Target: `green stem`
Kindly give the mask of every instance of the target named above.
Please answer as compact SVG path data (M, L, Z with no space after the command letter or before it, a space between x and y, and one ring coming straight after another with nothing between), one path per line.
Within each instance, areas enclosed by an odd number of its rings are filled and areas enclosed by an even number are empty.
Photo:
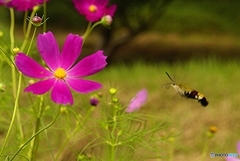
M31 161L35 161L36 160L36 156L38 149L39 138L37 135L32 141L30 145L29 152L29 157ZM36 120L35 125L34 134L38 132L40 128L40 124L42 115L44 110L43 105L43 94L42 96L41 94L40 99L39 107Z
M202 161L204 161L207 155L208 150L209 146L209 139L207 138L205 142L204 148L202 153L201 160Z
M89 22L86 30L82 37L83 37L83 41L85 42L85 40L89 35L91 31L91 27L92 23L90 22Z
M31 27L32 25L30 21L28 24L28 26L26 32L25 36L24 34L25 37L22 45L20 49L22 50L20 51L24 51L24 50L28 41L29 35L30 35ZM34 16L36 12L38 7L35 8L35 6L31 14L30 19L31 20Z
M113 145L111 145L111 161L115 161L115 146Z
M18 87L17 89L16 82L16 70L14 65L12 63L11 67L12 71L13 94L14 100L15 98L15 102L12 119L7 133L1 150L0 152L0 156L2 154L5 147L7 141L9 137L11 130L12 129L15 118L17 117L21 140L23 140L24 137L22 127L19 110L18 109L18 104L20 95L22 80L22 73L20 73L18 83ZM13 48L14 44L14 10L11 8L10 7L11 23L10 32L11 48ZM32 45L34 37L36 32L36 28L35 28L33 36L31 40L31 42L28 49L27 56ZM12 60L14 59L12 55ZM26 36L25 39L26 41Z
M76 128L70 135L68 135L64 142L62 144L58 151L57 155L56 156L56 160L59 160L60 155L61 155L63 150L66 146L67 144L74 135L76 134L77 130Z
M14 33L15 22L14 9L12 8L10 8L10 18L11 20L10 25L11 23L10 28L10 34L9 32L10 36L9 34L10 38L10 49L12 52L12 48L13 50L15 44ZM14 100L16 97L16 91L17 87L16 86L16 70L14 65L11 65L12 75L12 82L13 96ZM11 56L11 59L14 60L13 56Z
M174 145L169 145L171 146L169 152L169 161L172 161L173 160L174 152Z
M4 149L7 141L9 137L11 130L13 126L14 121L18 110L17 111L18 107L18 103L20 95L21 87L22 78L22 74L20 73L18 85L18 88L15 102L13 114L11 122L9 126L9 128L6 135L4 142L2 146L2 148L0 152L0 155L2 155Z
M47 19L47 13L46 0L44 0L43 9L44 16L44 20L42 20L46 22L44 22L43 27L43 32L46 32L46 28L47 22L45 20Z
M18 112L18 103L20 92L21 85L20 87L21 81L21 76L20 74L18 85L19 83L18 90L16 84L16 70L14 65L12 63L11 65L12 76L12 80L13 98L15 99L15 103L12 118L9 127L0 152L0 154L1 156L6 145L6 143L8 139L13 126L14 121L17 115L18 117L19 120L20 118L20 114ZM11 46L10 44L11 50L12 50L14 46L14 28L15 24L14 10L13 8L10 8L10 18L11 20L10 25L10 40ZM23 139L23 135L21 126L21 122L19 122L20 127L19 125L20 133L20 134ZM11 57L12 61L14 59L12 55Z
M87 111L87 115L86 113L84 120L82 122L81 126L82 128L92 113L95 108L95 106L93 106Z
M55 122L59 114L61 106L60 106L55 117L54 118L51 123L48 124L48 125L37 132L23 144L13 156L9 161L13 161L13 160L20 152L28 143L38 135L44 131L45 130L46 130L52 126Z
M28 48L26 55L29 55L30 50L32 46L34 39L34 38L36 34L37 27L35 27L34 30L33 35Z
M79 126L73 130L71 134L69 134L63 143L58 151L56 158L56 160L58 160L60 156L60 153L61 155L64 148L72 137L77 133L79 129L80 129L84 126L86 122L89 117L89 115L90 117L92 112L95 108L95 106L92 106L87 112L87 113L84 118L80 126L79 128Z
M23 27L23 33L25 37L26 32L27 22L27 18L28 12L27 10L24 14Z
M83 41L85 42L85 41L88 37L94 28L98 25L102 23L102 21L99 21L97 22L92 25L91 21L90 23L89 21L88 26L85 32L82 37L83 37Z
M114 108L113 113L112 122L113 120L113 125L112 130L110 135L111 137L111 145L110 143L111 148L110 153L111 151L110 157L111 155L111 161L114 161L115 159L115 146L117 146L116 144L118 140L118 136L115 135L115 133L117 126L117 117L118 119L117 115L118 109ZM114 106L115 102L111 102L113 103L113 107L115 106L115 104ZM112 99L113 101L113 98Z
M10 25L11 23L10 28L10 37L11 51L13 49L15 41L14 43L14 33L15 21L14 23L15 19L14 14L14 9L12 8L8 9L10 10L10 20L11 18L10 22L11 20Z

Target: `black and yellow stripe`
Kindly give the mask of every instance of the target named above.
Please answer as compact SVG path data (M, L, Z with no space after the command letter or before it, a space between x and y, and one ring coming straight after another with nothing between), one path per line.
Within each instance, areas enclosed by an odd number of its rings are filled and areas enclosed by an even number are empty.
M204 107L208 105L208 102L205 96L201 93L195 90L192 90L185 87L181 85L176 84L174 80L170 77L170 76L166 71L167 76L169 77L172 82L171 81L171 86L183 97L190 98L198 100L198 102L200 102L203 107L204 105Z

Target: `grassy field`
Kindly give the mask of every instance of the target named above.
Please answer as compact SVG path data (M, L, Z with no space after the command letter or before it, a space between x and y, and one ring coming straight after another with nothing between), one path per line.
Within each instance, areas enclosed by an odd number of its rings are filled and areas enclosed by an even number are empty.
M114 87L118 89L118 96L119 100L123 105L127 105L136 92L145 87L149 93L148 100L138 113L155 116L156 120L160 123L164 120L164 124L169 127L159 133L159 136L170 133L174 134L174 143L168 143L167 141L163 144L159 144L159 148L164 151L159 151L159 155L163 156L163 160L168 160L169 155L165 145L171 146L174 151L172 160L187 161L200 160L206 141L209 143L206 160L213 160L220 161L225 159L219 157L213 159L209 157L210 152L221 153L236 153L236 143L239 139L240 120L239 115L239 100L240 94L239 77L238 72L240 67L238 61L221 62L216 59L201 59L188 61L184 63L166 64L167 63L153 64L138 63L131 65L125 65L121 64L109 66L104 71L90 78L101 82L104 86L101 90L104 99L107 99L109 88ZM62 145L64 140L75 124L75 118L71 115L66 116L62 113L52 129L41 135L40 150L39 158L44 158L43 160L50 157L49 146L50 144L53 152ZM176 82L187 86L199 91L204 94L209 102L208 107L203 107L195 100L183 98L177 94L174 89L168 88L170 81L164 72L166 71L175 78ZM8 90L5 93L1 93L1 116L1 133L1 139L6 133L8 123L11 116L11 98L7 95L12 92ZM21 101L22 121L25 134L31 135L31 128L33 124L32 110L27 107L24 97L28 96L24 94ZM67 107L69 111L75 111L84 116L90 95L81 95L74 93L76 103L71 107ZM11 136L10 145L13 144L8 150L18 148L13 145L20 136L16 126ZM49 109L44 115L45 120L50 120L55 114L56 108L51 108L55 106L50 103ZM214 137L210 139L205 138L210 126L216 126L218 130ZM86 144L87 139L80 140L81 136L86 134L76 133L77 138L73 137L69 140ZM0 77L2 82L4 77ZM93 115L93 117L97 116L98 114ZM49 145L46 145L46 140ZM74 149L69 150L74 152Z
M161 120L168 117L166 121L170 123L172 128L181 134L176 139L176 147L173 160L199 160L199 157L203 150L204 136L210 126L214 125L218 127L218 131L215 138L210 141L210 145L209 152L221 153L236 152L236 143L239 139L239 109L239 89L238 76L239 66L237 61L220 62L215 59L210 59L208 60L194 60L184 63L178 63L171 65L166 64L148 65L139 64L132 66L117 66L109 68L100 74L101 82L105 82L105 89L107 84L116 84L118 88L122 90L120 93L125 103L139 88L147 88L149 92L149 96L148 103L142 108L140 112L156 115ZM176 82L186 85L203 93L210 102L208 106L204 108L197 101L182 98L172 89L167 89L165 84L170 82L170 81L165 74L166 71L176 78ZM224 160L221 158L216 158L214 160ZM208 156L207 160L212 160Z

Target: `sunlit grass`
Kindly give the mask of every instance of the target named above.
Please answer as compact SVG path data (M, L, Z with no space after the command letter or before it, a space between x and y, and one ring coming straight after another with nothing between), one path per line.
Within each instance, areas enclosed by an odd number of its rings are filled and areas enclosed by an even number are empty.
M174 160L191 160L194 158L199 159L204 146L205 135L211 125L217 126L219 130L216 135L216 137L211 140L209 152L223 153L230 152L235 152L235 145L239 138L238 134L239 134L240 125L236 122L240 121L238 109L240 103L239 100L239 92L240 88L239 83L239 75L237 74L239 70L239 61L233 61L225 62L214 59L204 60L199 60L195 59L185 63L176 63L172 65L161 63L160 64L148 65L140 63L131 66L123 65L118 65L110 67L97 76L97 79L105 85L103 90L108 88L113 85L121 90L120 94L124 103L127 103L137 90L141 88L147 88L149 91L149 98L148 103L144 106L140 112L152 114L159 117L159 121L167 117L167 122L172 125L170 127L180 135L176 137L176 147L174 155ZM203 107L196 100L186 99L179 96L172 88L168 89L167 85L170 81L165 74L165 70L174 77L177 83L183 84L204 94L210 103L207 107ZM206 157L210 160L209 156Z
M208 155L211 152L219 153L236 152L235 145L239 138L240 121L239 112L239 92L240 88L239 83L239 61L233 61L224 62L213 59L194 59L187 62L178 62L171 64L164 63L152 64L137 63L130 65L119 64L115 65L111 65L98 74L91 78L102 83L104 87L100 90L103 94L103 97L107 97L109 88L114 87L119 90L118 96L122 104L127 105L136 92L145 87L149 93L148 101L145 105L139 112L152 115L156 117L159 123L163 121L169 127L160 135L174 134L174 141L173 146L169 143L163 145L159 143L159 146L166 150L166 146L173 148L173 160L200 160L205 143L206 138L206 134L210 126L214 125L218 127L218 131L213 139L209 139L210 146L207 155L207 160L211 160ZM40 148L40 154L39 158L45 158L43 154L48 153L47 157L50 157L49 148L50 144L53 150L62 145L62 141L71 130L71 126L75 127L74 116L70 111L70 115L61 114L53 129L42 135L40 144L44 148ZM204 94L209 102L208 107L203 107L195 100L182 98L172 88L168 88L170 81L164 72L166 71L174 78L177 83L185 85ZM0 127L2 139L7 129L7 125L8 121L11 117L11 91L8 86L6 92L1 93L1 104L8 105L8 107L1 106L1 127ZM67 108L71 111L79 112L83 117L86 112L90 95L81 95L74 93L76 104ZM29 117L29 109L25 109L24 100L28 96L24 94L24 98L20 101L23 114L23 124L25 133L31 135L31 130L33 118ZM56 110L50 103L49 109L44 116L49 122L54 115ZM19 137L14 129L11 139L10 144L15 142ZM169 157L168 151L160 153L165 159ZM73 142L78 140L84 134L80 133L78 138L72 138ZM8 78L7 73L0 79L3 81ZM222 160L222 158L215 158L215 160ZM90 140L82 139L86 142ZM18 147L11 146L14 149ZM98 116L96 113L93 117ZM46 100L50 101L48 97Z

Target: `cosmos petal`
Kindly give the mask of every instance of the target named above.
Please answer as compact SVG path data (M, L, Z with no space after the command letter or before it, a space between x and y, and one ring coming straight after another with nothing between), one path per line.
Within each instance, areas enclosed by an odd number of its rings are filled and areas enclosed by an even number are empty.
M69 34L67 37L63 47L62 52L60 58L60 66L66 70L68 70L75 62L79 56L81 52L83 41L82 37L81 37L77 35Z
M44 2L44 0L5 0L5 4L6 4L6 2L8 7L12 7L17 10L20 11L24 11L33 10L34 7L40 4L43 4ZM0 0L0 4L2 3L1 0ZM48 0L46 0L47 3Z
M102 70L107 64L106 59L107 57L103 55L103 51L100 50L95 53L91 55L84 58L71 69L68 72L68 76L79 77L88 76L96 73Z
M85 0L73 0L74 5L77 10L80 14L84 14L85 15L87 11L88 13L89 8L88 10L90 4L91 4L95 1L93 0L89 0L88 2Z
M98 21L104 16L105 10L99 9L101 10L99 10L95 13L91 13L91 12L86 15L86 19L90 22L94 22Z
M29 87L26 87L24 91L27 92L32 92L34 94L43 94L47 92L53 87L55 80L54 78L50 79L40 81L28 86Z
M64 81L59 80L57 81L56 81L54 86L53 87L51 95L52 100L56 103L58 104L62 104L65 105L69 103L72 105L73 103L73 99L70 89L69 89Z
M104 7L108 4L108 0L95 0L95 4L94 2L95 5Z
M54 71L59 67L60 53L59 47L56 40L53 35L52 32L49 31L49 32L41 34L38 35L37 43L38 49L40 53L41 56L49 68L53 71Z
M79 79L80 78L68 78L70 79L66 79L67 84L74 90L77 92L82 93L88 93L98 89L102 87L103 86L99 83L94 81Z
M108 5L109 0L73 0L75 7L80 14L84 15L87 20L91 22L99 21L103 16L108 14L107 3ZM89 10L89 6L90 6L93 5L97 8L96 9L94 12L92 12ZM110 12L111 14L111 11Z
M36 78L44 78L52 76L53 74L49 71L44 68L36 62L36 61L22 53L18 53L15 59L15 62L18 69L20 71L25 75L29 77Z
M136 94L134 98L132 98L128 107L126 110L126 112L133 112L141 108L145 103L147 99L148 93L146 89L143 89L141 90Z
M240 159L239 159L235 157L226 157L225 160L228 161L240 161Z
M114 5L110 6L110 7L106 9L106 14L104 15L111 15L109 16L113 17L117 7L116 5Z
M238 141L237 144L237 151L240 156L240 141Z

